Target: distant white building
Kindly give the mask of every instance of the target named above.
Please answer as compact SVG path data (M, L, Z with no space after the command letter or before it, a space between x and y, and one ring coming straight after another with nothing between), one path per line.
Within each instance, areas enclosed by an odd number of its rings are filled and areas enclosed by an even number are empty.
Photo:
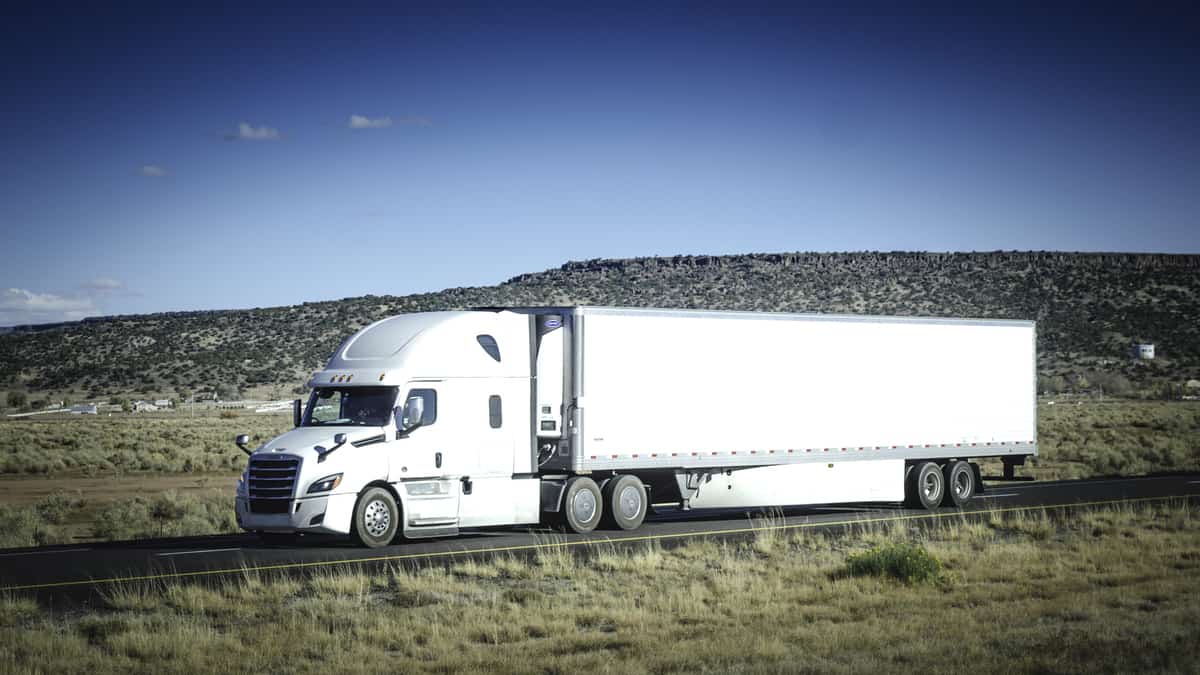
M98 415L98 405L94 403L88 404L79 404L73 405L70 409L70 414L85 414Z
M158 399L152 403L159 408L167 408L172 407L171 399Z
M1133 348L1133 354L1135 358L1146 360L1151 360L1155 358L1155 345L1152 343L1136 343Z
M156 411L160 408L154 404L147 401L139 401L134 402L132 408L134 412L151 412Z

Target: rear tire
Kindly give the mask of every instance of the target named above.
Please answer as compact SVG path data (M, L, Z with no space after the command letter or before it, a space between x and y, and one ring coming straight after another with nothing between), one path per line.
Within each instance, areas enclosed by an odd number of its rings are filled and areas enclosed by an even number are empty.
M371 548L378 548L388 545L395 538L400 522L400 510L393 495L387 490L381 487L370 487L361 494L355 506L351 532L352 537L356 543Z
M606 483L603 490L604 522L606 526L626 530L636 530L642 523L647 513L648 500L645 488L641 481L635 475L623 474L614 477Z
M945 481L945 496L942 504L946 506L962 507L974 496L977 488L975 471L967 461L958 461L947 465L942 469Z
M918 463L910 468L906 484L906 499L905 504L911 508L923 508L929 510L936 509L941 503L946 491L946 483L941 468L937 463L928 461Z
M567 482L562 503L562 513L563 521L568 529L577 533L584 534L593 531L600 522L603 512L603 497L597 484L590 478L582 476L577 476L572 478Z

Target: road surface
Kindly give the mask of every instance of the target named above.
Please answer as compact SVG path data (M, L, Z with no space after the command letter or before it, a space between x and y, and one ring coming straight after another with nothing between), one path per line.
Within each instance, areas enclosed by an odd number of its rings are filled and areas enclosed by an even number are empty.
M1149 503L1178 498L1200 498L1200 474L1175 474L1143 477L1021 483L992 483L963 510L916 511L889 505L790 508L764 519L745 510L697 511L659 510L635 532L597 531L587 535L568 534L546 529L515 528L468 531L459 537L405 542L379 549L364 549L335 538L304 538L293 544L264 544L255 536L246 534L0 550L0 592L30 593L42 598L77 597L133 581L217 579L251 570L296 573L318 569L349 569L401 563L414 564L442 562L464 557L504 554L527 555L546 547L580 548L605 541L620 546L655 541L667 546L696 537L748 537L764 527L784 529L832 529L858 524L896 519L930 522L967 513L1038 511L1066 511L1120 501Z

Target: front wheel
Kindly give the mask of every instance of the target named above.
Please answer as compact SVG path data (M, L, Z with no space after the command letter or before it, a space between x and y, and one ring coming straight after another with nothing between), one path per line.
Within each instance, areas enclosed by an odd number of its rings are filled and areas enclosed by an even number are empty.
M400 510L393 495L386 489L379 487L371 487L361 494L355 507L351 533L355 542L370 548L379 548L387 545L395 538L400 522Z

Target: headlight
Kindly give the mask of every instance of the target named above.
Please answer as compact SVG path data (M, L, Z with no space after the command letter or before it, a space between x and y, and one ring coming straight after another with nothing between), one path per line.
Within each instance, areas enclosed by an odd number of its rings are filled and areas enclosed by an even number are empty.
M307 490L307 494L312 494L316 493L327 492L335 488L340 484L343 474L339 473L324 477L313 482Z

